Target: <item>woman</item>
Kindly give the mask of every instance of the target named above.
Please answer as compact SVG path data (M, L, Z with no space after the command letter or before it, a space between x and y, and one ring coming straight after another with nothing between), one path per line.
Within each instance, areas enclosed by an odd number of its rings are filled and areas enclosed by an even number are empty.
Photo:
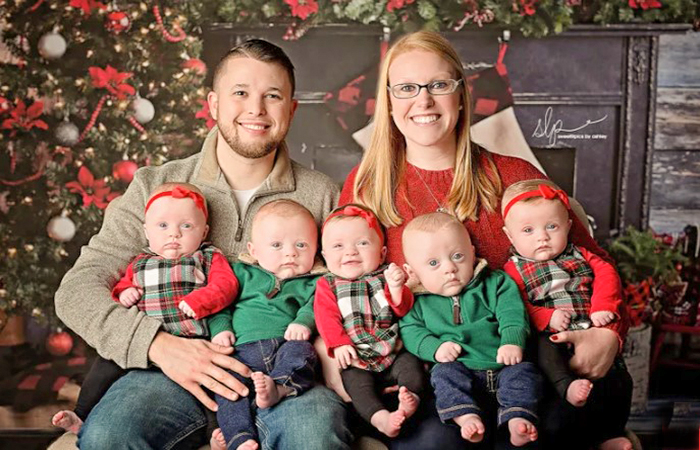
M470 100L460 59L448 41L436 33L422 31L407 35L398 40L386 54L379 76L373 132L370 144L359 166L349 174L341 194L340 203L359 202L373 209L387 229L387 262L405 263L401 248L401 234L405 225L415 216L438 210L450 211L463 221L470 234L478 256L486 259L492 269L501 269L508 258L510 244L502 230L503 222L500 213L500 196L505 186L520 180L545 176L524 160L489 153L470 142ZM597 384L586 407L574 409L548 394L542 412L546 415L539 426L541 448L571 448L599 443L605 440L605 421L601 417L627 421L631 395L631 379L622 367L623 372L614 385ZM623 320L608 327L559 333L557 342L570 343L576 348L571 362L571 367L583 376L593 379L601 378L612 366L627 329L627 322ZM458 448L464 445L456 428L441 424L429 410L435 406L426 401L422 407L427 411L422 421L412 426L404 426L402 435L392 442L392 448ZM574 217L572 241L606 258L605 253L588 234L582 224ZM329 385L342 395L342 384L332 370L324 370ZM499 436L495 439L506 448L510 445ZM625 319L624 311L617 311Z

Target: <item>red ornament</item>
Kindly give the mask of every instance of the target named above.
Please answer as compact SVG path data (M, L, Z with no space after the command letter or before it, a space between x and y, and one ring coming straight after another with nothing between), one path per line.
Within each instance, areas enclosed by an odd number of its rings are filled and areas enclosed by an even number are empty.
M114 164L112 174L115 179L124 182L129 183L133 180L134 174L139 167L138 164L133 161L129 160L122 160L124 161L119 161Z
M64 356L68 354L71 350L73 346L73 340L69 333L65 332L59 332L50 334L47 338L45 344L49 353L54 356Z
M200 59L196 58L191 58L181 64L183 68L190 69L196 73L200 75L205 75L207 70L206 64Z
M129 17L126 13L119 11L115 11L107 14L106 18L105 27L107 30L115 34L119 34L129 29L131 25L131 21Z

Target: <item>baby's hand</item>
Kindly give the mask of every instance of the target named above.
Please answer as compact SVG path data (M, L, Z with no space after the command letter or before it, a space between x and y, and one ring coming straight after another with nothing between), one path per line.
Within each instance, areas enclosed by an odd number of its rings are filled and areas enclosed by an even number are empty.
M196 314L190 306L183 300L178 304L178 308L186 315L191 318L196 319L197 319Z
M352 345L344 345L334 349L334 356L337 362L339 368L344 369L352 365L353 360L357 360L358 357L356 351Z
M549 326L552 329L558 332L565 331L569 326L571 318L571 313L567 311L556 309L553 313L550 319Z
M214 336L212 339L212 343L225 347L233 347L236 341L234 333L230 331L222 331Z
M308 340L311 334L311 330L307 327L299 324L292 323L287 326L284 337L287 341L298 340Z
M497 363L501 363L507 365L514 365L519 363L522 361L523 351L519 346L510 344L506 344L499 347L497 354Z
M406 276L403 270L399 266L392 262L384 272L384 276L390 289L402 288L406 280Z
M441 344L435 353L435 357L436 361L443 363L455 361L462 351L462 347L457 343L448 341Z
M122 291L119 295L119 301L121 305L128 308L132 306L138 302L141 298L143 292L142 288L130 287Z
M595 327L602 327L612 322L615 318L615 314L610 311L598 311L591 314L591 321Z

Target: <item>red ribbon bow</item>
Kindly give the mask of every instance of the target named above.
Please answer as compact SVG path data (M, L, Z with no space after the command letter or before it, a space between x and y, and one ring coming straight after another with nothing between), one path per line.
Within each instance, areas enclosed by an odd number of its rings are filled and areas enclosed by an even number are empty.
M552 200L557 199L561 201L568 210L570 209L570 204L568 196L562 189L555 189L548 185L540 184L537 190L533 190L521 193L510 200L504 210L503 216L504 220L513 205L519 201L528 198L537 197L541 197L545 199Z
M375 230L382 241L384 240L384 235L381 229L381 227L375 215L370 211L354 205L346 205L346 206L337 208L325 220L322 228L322 232L328 222L335 217L361 217L366 221L370 229Z
M145 207L144 214L146 213L154 201L162 197L169 196L178 199L189 198L193 200L197 208L203 212L205 217L205 221L208 220L208 212L206 207L206 203L202 195L181 186L177 186L170 190L161 192L152 196L148 201Z

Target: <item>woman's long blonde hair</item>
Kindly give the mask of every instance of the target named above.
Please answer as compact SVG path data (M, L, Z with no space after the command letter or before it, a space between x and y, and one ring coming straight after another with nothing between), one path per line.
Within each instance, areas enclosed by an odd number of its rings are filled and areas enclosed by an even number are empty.
M355 200L376 211L380 221L387 227L399 225L404 221L397 211L394 199L400 182L403 178L406 165L405 139L392 120L388 88L388 71L396 57L409 51L420 50L437 54L451 65L457 78L462 79L461 94L462 108L456 125L457 143L453 183L447 199L447 208L461 220L477 220L479 206L491 212L496 211L502 185L494 164L489 157L486 168L479 164L478 147L472 147L470 139L471 102L460 58L447 39L435 32L419 31L402 37L388 51L382 64L379 75L374 116L374 128L369 146L359 166L353 189Z

